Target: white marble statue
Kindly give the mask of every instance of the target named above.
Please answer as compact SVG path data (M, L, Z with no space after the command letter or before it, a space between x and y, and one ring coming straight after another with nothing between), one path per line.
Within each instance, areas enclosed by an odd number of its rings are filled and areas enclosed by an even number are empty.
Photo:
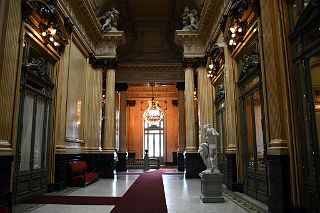
M203 143L199 145L199 151L200 155L202 158L207 169L202 172L207 173L220 173L219 168L218 170L217 155L217 147L215 139L215 137L219 135L219 133L213 128L212 128L210 124L205 124L204 127L205 138Z
M117 23L119 16L119 12L113 7L112 6L111 10L107 11L106 14L98 18L98 20L100 23L102 27L103 31L107 32L110 31L117 31Z
M181 17L182 19L183 26L183 30L193 30L193 31L197 29L198 22L198 18L197 11L194 9L193 9L190 11L188 7L185 7L184 11Z

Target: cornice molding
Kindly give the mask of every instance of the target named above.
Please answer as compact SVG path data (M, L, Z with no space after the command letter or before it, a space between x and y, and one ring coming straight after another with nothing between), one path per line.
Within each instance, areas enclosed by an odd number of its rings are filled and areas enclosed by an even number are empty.
M70 18L71 22L74 24L73 29L73 35L74 33L85 48L86 48L88 52L94 52L94 46L93 37L89 37L89 36L86 32L85 25L79 21L79 17L75 14L72 2L65 0L59 0L57 6L58 10L62 12L61 13ZM86 1L84 0L79 0L79 3L83 1Z
M183 51L183 55L185 58L204 57L205 55L205 48L203 40L199 35L197 32L192 31L180 30L176 30L175 35L175 43L183 47L184 53Z
M186 58L184 58L183 65L184 68L194 68L196 70L198 68L202 67L206 67L207 63L207 57L205 56L203 57Z
M94 69L103 69L101 70L106 71L110 69L114 69L113 70L117 68L117 59L115 58L104 58L97 59L92 52L89 57L89 64L91 64Z

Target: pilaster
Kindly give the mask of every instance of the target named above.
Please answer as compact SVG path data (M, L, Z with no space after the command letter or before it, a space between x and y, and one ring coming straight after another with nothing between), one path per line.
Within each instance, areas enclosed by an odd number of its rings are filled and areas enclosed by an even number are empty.
M290 112L291 107L289 102L290 98L287 87L289 83L288 75L287 44L287 37L285 28L287 20L287 13L284 2L280 0L271 1L260 1L261 15L261 33L263 49L264 71L262 75L265 91L265 112L267 120L266 125L268 132L268 137L269 141L267 150L269 167L270 194L268 204L270 212L287 212L291 203L289 191L291 187L291 197L295 206L298 202L299 196L298 179L299 175L296 167L300 164L296 163L294 146L288 148L288 144L291 144L292 137L292 122ZM288 156L290 152L291 157Z
M184 82L178 82L177 85L178 93L178 97L179 117L179 124L178 122L179 127L179 131L178 140L179 146L177 154L177 163L178 171L184 171L184 167L185 163L184 158L184 153L186 146L186 127L185 118L186 120L185 113L185 103L184 92L185 86Z
M1 114L0 119L0 155L12 155L13 153L12 146L15 139L15 134L13 134L16 130L15 128L16 124L15 120L17 111L15 105L19 103L19 91L20 73L21 72L18 65L19 53L19 46L22 45L23 39L19 38L20 34L22 17L21 16L21 1L17 0L13 0L9 1L2 1L1 10L3 9L4 13L4 19L0 21L1 26L2 24L1 38L0 63L0 110Z
M197 88L198 94L198 104L199 126L199 141L201 144L205 140L203 127L205 126L203 125L210 124L212 128L213 126L213 91L210 80L207 76L207 71L205 67L201 67L197 69L198 77L198 84Z

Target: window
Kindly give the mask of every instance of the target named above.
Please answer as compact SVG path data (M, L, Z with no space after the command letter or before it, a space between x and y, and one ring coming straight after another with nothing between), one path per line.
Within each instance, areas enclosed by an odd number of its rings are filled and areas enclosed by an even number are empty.
M144 143L143 148L144 150L148 150L149 156L149 157L153 158L157 158L160 159L160 162L163 162L164 151L164 121L162 120L157 124L159 125L152 125L144 120Z

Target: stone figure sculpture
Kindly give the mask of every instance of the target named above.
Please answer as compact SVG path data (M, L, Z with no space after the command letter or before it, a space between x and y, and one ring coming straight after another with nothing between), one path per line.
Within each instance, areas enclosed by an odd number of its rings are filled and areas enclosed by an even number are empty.
M190 11L188 7L185 7L184 11L181 17L182 19L183 26L183 30L196 30L197 28L198 22L198 18L197 11L194 9L193 9Z
M98 18L98 20L102 26L103 31L107 32L110 31L117 31L117 23L119 16L119 12L113 7L112 6L111 10L107 11L106 14Z
M215 142L215 137L219 135L219 133L213 128L212 128L210 124L206 124L208 125L204 125L205 138L203 143L201 145L200 143L199 152L207 169L203 172L206 173L220 173L217 166L217 146Z

